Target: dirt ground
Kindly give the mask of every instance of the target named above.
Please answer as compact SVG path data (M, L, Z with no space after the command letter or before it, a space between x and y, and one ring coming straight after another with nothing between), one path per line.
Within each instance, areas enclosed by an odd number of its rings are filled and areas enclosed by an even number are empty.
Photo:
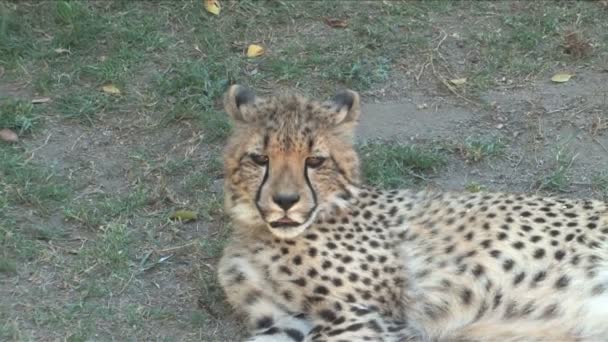
M538 81L516 88L488 91L480 96L493 106L489 109L467 105L436 93L412 89L412 93L406 93L399 99L388 102L375 99L364 105L361 124L358 133L361 140L383 138L407 143L460 142L466 137L487 136L499 138L506 146L507 153L503 156L481 164L472 164L456 156L451 158L448 167L429 180L431 184L444 189L461 190L474 181L488 190L531 193L541 190L540 179L554 171L560 150L574 159L568 170L569 185L557 191L563 196L604 198L602 193L593 191L592 179L595 174L608 170L608 134L594 134L594 129L608 111L608 70L583 69L578 71L575 79L569 84L559 84L549 81L551 74Z
M21 133L18 144L0 143L0 197L0 291L0 340L29 341L102 341L125 340L192 341L235 341L244 335L239 318L226 306L214 276L215 266L230 229L221 207L222 172L219 156L226 129L219 98L228 82L251 83L262 94L289 87L314 96L328 97L336 88L349 87L361 92L364 106L357 137L361 146L378 141L382 144L416 146L440 155L444 163L414 176L412 185L462 191L503 191L604 199L608 198L608 31L601 2L537 6L522 2L470 5L428 5L417 2L373 3L372 13L386 15L386 23L343 1L334 16L348 19L350 27L342 31L327 27L323 19L328 6L316 2L309 11L287 1L287 17L276 3L227 2L217 23L196 2L162 3L159 10L151 4L83 4L81 10L109 17L108 36L99 37L109 46L79 46L77 37L47 47L51 50L74 44L70 53L59 52L61 57L24 53L14 60L0 55L0 100L25 102L49 96L49 103L36 104L23 115L35 118L32 130L11 122L7 110L0 112L0 123ZM563 50L564 36L573 26L588 36L593 48L590 57L550 56L548 51ZM539 11L555 17L555 29L538 35L538 41L552 48L530 46L521 15L527 11L537 19ZM242 58L235 65L229 56L203 71L195 68L211 64L209 56L241 55L244 45L257 39L271 48L260 63ZM212 24L221 33L253 15L260 26L228 38L225 50L213 50L215 36L206 35ZM131 24L129 30L146 32L147 36L133 40L143 55L127 54L122 46L111 47L112 35ZM466 19L483 27L526 36L506 43L472 35ZM531 58L517 68L497 57L508 47ZM6 3L8 16L45 10L35 2L25 5ZM111 81L128 90L119 97L101 96L98 87ZM191 223L168 219L177 208L196 211L199 218ZM362 40L337 52L325 53L325 47L352 35ZM77 16L57 4L59 18L76 27ZM60 33L31 31L44 46ZM558 71L575 75L566 83L549 80ZM408 54L391 55L391 44L407 44ZM464 86L448 85L456 76L468 78ZM234 73L223 84L212 75ZM114 52L120 56L118 66L107 64ZM516 21L497 19L505 9ZM158 10L161 25L153 21ZM207 75L210 82L196 80ZM190 27L202 25L202 32Z

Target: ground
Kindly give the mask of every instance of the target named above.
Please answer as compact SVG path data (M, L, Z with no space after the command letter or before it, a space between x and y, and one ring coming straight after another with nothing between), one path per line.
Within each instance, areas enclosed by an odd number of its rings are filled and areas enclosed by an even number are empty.
M133 340L235 340L243 333L238 319L225 304L215 277L215 264L231 228L222 212L220 148L231 127L221 109L220 97L227 85L236 82L252 86L262 95L277 89L295 89L307 95L326 98L342 86L361 91L364 103L359 142L366 182L383 187L433 187L466 191L512 191L608 199L608 3L604 1L566 2L415 2L411 1L317 2L267 1L223 1L219 17L206 12L201 1L157 2L0 1L0 129L8 128L19 134L19 143L0 143L0 340L108 340L129 338ZM187 222L169 219L180 208L198 213L198 220ZM266 47L265 55L247 59L245 50L252 42ZM550 78L561 71L575 75L566 83L553 83ZM467 78L463 85L450 80Z

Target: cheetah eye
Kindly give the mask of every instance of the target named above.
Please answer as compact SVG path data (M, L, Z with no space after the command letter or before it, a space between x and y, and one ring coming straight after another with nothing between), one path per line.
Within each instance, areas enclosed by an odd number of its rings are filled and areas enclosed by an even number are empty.
M267 165L269 160L268 156L256 154L251 154L250 157L255 163L261 166Z
M306 160L306 166L312 168L317 168L321 166L325 160L327 158L321 157L308 157Z

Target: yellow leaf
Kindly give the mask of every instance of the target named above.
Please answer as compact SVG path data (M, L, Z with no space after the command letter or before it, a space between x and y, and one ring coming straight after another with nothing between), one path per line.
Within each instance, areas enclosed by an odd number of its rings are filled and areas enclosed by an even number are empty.
M210 13L216 15L216 16L220 14L221 8L221 6L219 0L203 0L205 9Z
M466 83L467 82L467 78L459 78L457 79L451 79L450 82L451 83L455 85L461 85Z
M7 128L3 129L0 129L0 140L3 141L7 142L12 143L18 142L19 139L17 134L13 131Z
M173 213L170 217L170 219L182 221L192 221L196 220L198 216L196 212L191 211L187 210L178 210Z
M559 74L555 74L551 79L553 82L562 83L569 81L573 74L563 73L557 73Z
M259 45L253 44L252 44L248 46L247 52L247 56L251 58L253 57L257 57L263 55L265 51L263 47Z
M116 86L112 84L107 84L109 85L105 85L102 87L102 91L108 94L115 95L120 95L121 93L121 92Z
M31 103L36 104L40 104L49 102L51 99L48 97L43 97L41 98L36 98L31 100Z
M346 28L348 25L346 21L341 19L333 18L324 18L325 23L329 26L335 28Z

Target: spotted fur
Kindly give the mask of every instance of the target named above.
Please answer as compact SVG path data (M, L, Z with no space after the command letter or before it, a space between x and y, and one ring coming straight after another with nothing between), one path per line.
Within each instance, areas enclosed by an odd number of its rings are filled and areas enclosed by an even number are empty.
M371 189L359 184L358 159L351 138L360 112L359 96L353 91L340 92L333 100L321 103L295 95L287 95L262 99L243 87L233 86L226 95L225 108L235 122L235 130L225 150L226 208L233 221L234 233L219 265L219 278L229 302L247 317L252 333L251 341L431 341L446 340L493 341L606 341L608 333L608 208L607 202L498 193L458 193ZM282 194L292 196L288 206L281 198Z

